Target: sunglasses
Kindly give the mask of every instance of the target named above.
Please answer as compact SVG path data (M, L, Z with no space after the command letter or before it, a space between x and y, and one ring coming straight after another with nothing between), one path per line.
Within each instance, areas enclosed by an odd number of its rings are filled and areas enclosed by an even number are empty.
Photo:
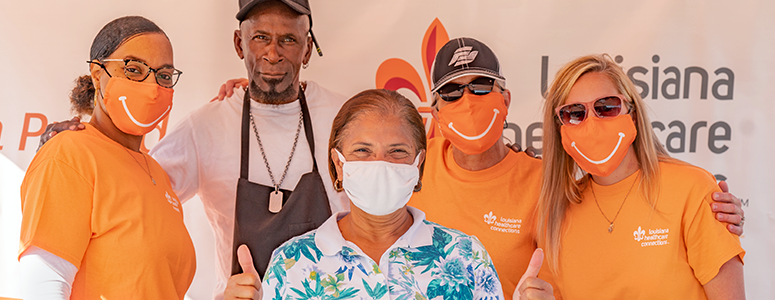
M558 118L562 125L577 125L584 121L587 117L587 112L591 105L591 107L597 117L602 118L607 118L619 116L622 110L622 105L625 101L623 95L614 95L601 98L594 101L583 103L577 103L569 104L556 108L556 117ZM626 113L631 112L629 107Z
M494 86L495 80L487 77L480 77L467 84L458 84L452 83L446 84L437 90L438 93L442 100L449 102L456 101L462 97L466 88L475 95L485 95L491 92Z

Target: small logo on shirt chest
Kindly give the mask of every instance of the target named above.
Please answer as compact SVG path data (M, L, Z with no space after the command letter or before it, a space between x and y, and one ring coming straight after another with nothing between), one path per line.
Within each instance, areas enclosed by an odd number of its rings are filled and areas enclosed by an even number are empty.
M636 242L640 242L641 247L643 247L669 245L668 236L669 238L669 228L660 228L644 230L639 226L633 233L633 237Z
M173 209L177 211L178 212L180 212L180 204L179 200L172 196L167 192L165 190L165 197L168 203L172 205Z
M494 231L508 233L515 233L519 235L522 224L522 220L520 219L500 217L495 216L491 210L488 214L483 215L485 224L490 225L489 229Z

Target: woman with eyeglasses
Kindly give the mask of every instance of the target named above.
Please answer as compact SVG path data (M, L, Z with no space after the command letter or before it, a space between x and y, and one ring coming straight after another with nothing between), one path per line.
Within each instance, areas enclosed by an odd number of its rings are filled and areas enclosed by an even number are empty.
M113 20L102 28L92 43L89 62L90 75L79 77L70 99L80 112L91 112L91 119L83 130L62 132L42 147L30 164L21 187L22 211L20 254L24 299L182 299L194 276L195 260L193 245L183 221L182 208L163 169L148 155L140 151L143 135L151 131L170 112L174 87L181 72L174 68L172 46L167 36L156 24L142 17L130 16Z
M538 237L547 254L547 270L553 272L556 288L565 299L745 299L742 258L746 252L741 248L738 237L728 232L723 224L715 220L709 205L712 193L719 190L713 175L702 169L670 157L655 136L643 101L628 77L607 54L580 57L561 68L547 93L544 111L544 172L539 210Z

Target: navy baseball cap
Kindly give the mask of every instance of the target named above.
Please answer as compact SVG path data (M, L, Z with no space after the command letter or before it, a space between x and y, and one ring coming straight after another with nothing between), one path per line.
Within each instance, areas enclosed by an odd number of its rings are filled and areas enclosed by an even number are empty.
M502 74L499 62L493 51L483 43L473 38L464 37L453 39L446 43L437 53L431 71L431 77L432 85L431 92L435 92L441 87L447 83L460 77L470 75L477 75L492 78L496 80L506 81Z

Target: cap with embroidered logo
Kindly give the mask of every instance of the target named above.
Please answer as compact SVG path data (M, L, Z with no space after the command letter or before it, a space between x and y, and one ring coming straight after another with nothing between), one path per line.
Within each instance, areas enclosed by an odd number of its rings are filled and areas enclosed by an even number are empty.
M312 21L310 5L308 0L280 0L278 1L286 5L298 13L304 15L308 16L310 23L310 28L309 32L312 38L317 51L320 57L322 56L322 52L313 32L312 31ZM238 0L240 9L237 14L236 17L240 22L244 21L247 17L250 11L254 8L259 4L270 1L272 0Z
M483 43L475 39L464 37L452 39L439 49L435 58L431 71L431 77L432 85L431 92L435 92L441 87L447 83L460 77L470 75L475 75L487 77L498 80L505 81L501 71L499 62L492 50Z

